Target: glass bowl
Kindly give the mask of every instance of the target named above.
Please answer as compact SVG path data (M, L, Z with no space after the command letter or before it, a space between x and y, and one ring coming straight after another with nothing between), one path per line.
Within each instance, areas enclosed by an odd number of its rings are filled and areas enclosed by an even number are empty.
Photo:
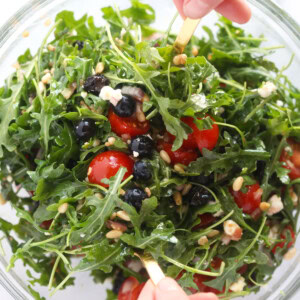
M0 83L13 71L12 66L19 55L29 48L35 54L49 28L45 26L45 22L49 20L53 21L58 12L65 9L74 11L77 18L85 13L93 16L98 24L104 23L101 17L100 7L116 4L121 8L127 7L130 1L118 0L102 0L98 1L92 0L31 0L10 19L0 30ZM293 63L286 73L296 85L300 86L299 72L300 68L300 28L289 16L277 6L268 0L249 0L253 11L253 17L250 22L242 27L254 35L264 34L269 40L265 45L285 45L285 49L280 49L269 57L280 67L288 63L292 54L295 54ZM246 297L245 299L291 299L295 295L300 286L298 282L300 278L300 254L297 254L292 260L283 262L274 274L273 278L267 285L262 287L260 292ZM3 241L4 255L0 256L0 283L14 300L33 299L27 288L27 275L21 262L17 263L15 268L7 274L5 270L11 254L8 244ZM87 296L90 300L97 299L105 299L105 290L110 284L109 282L103 285L93 283L92 279L86 274L82 273L76 275L75 285L57 293L51 298L55 300L64 299L82 299ZM157 1L146 0L155 8L157 16L155 27L162 30L167 28L171 18L176 12L171 0ZM8 203L0 208L0 217L14 222L18 219ZM203 19L202 23L212 28L217 18L216 14L211 14ZM47 299L49 295L46 287L35 287ZM177 31L182 22L178 17L173 27L173 32ZM23 38L22 33L26 30L30 33L27 38ZM204 34L200 27L195 34L199 35ZM296 248L300 248L300 239L297 239Z

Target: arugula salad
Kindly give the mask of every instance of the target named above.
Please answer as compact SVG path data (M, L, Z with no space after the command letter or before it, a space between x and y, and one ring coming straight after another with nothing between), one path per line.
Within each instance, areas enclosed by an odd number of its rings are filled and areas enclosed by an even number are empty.
M107 292L107 299L135 300L149 277L134 253L148 253L158 262L166 275L175 278L187 293L215 292L224 300L258 291L270 278L283 259L291 259L297 251L294 247L299 210L300 174L300 92L283 73L291 63L280 69L266 57L282 46L264 47L264 36L254 37L221 16L216 26L216 33L206 26L201 38L193 37L183 54L176 54L172 45L176 37L171 31L173 20L166 31L157 31L150 26L155 19L155 12L151 7L137 0L132 0L129 8L124 10L108 7L101 9L107 26L97 27L88 15L76 20L72 11L61 11L35 56L28 50L18 58L15 72L8 77L0 91L0 157L1 203L13 206L19 219L17 225L0 218L2 238L9 240L13 253L8 270L20 259L28 269L29 288L36 299L42 299L35 289L35 285L49 286L50 294L74 284L74 273L90 272L92 280L99 283L112 278L113 288Z

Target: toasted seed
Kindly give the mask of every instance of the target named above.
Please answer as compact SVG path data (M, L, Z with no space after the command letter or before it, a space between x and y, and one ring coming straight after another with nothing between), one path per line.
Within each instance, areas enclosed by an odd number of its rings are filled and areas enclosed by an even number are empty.
M174 65L185 65L187 60L187 55L185 54L181 54L174 56L173 61Z
M120 189L119 194L123 196L124 196L126 192L125 191L124 189Z
M145 115L143 111L137 111L136 114L137 120L142 123L146 121L146 119Z
M194 45L193 47L192 45L192 52L193 56L197 56L199 52L199 51L198 47Z
M117 217L117 213L115 212L114 211L110 217L111 220L113 220Z
M288 252L284 254L284 259L287 260L291 260L296 255L296 251L297 251L295 247L292 248L287 251Z
M165 150L161 150L160 152L160 156L166 163L170 164L171 162L170 156L168 154Z
M182 196L180 192L176 191L175 191L173 195L173 198L177 206L178 204L178 206L182 205Z
M151 192L150 188L146 187L145 190L146 193L148 197L151 197Z
M191 190L192 186L192 184L185 184L183 190L182 189L182 194L183 196L187 195L190 190Z
M48 51L53 52L56 50L55 46L54 46L50 44L47 46Z
M68 203L65 203L61 204L58 208L58 212L62 214L66 213L66 212L68 208Z
M116 230L112 230L110 231L106 234L106 238L111 239L117 239L121 237L123 233L122 231Z
M97 198L102 199L103 199L103 195L100 193L96 193L94 194Z
M268 210L270 207L271 206L270 203L265 202L261 202L259 207L261 208L259 209L265 212L268 211Z
M127 230L127 226L121 223L109 220L106 222L106 226L110 229L117 230L123 232L125 232Z
M90 166L88 169L87 175L89 176L92 172L92 168Z
M238 177L234 180L232 188L233 188L233 190L237 192L238 191L241 189L244 181L243 177L240 176Z
M25 30L22 34L23 37L26 38L29 36L29 31L27 30Z
M41 81L45 84L49 84L51 80L52 77L50 73L46 73L42 78Z
M125 221L130 222L131 220L128 214L126 213L128 212L123 211L119 211L116 213L116 217L117 216L121 219Z
M108 140L108 142L112 145L115 143L116 139L115 137L109 137Z
M199 238L198 243L200 246L203 246L208 243L208 239L207 236L203 236Z
M101 74L104 70L105 67L103 62L99 62L98 64L97 62L96 69L95 70L96 74Z
M2 194L0 194L0 205L5 205L6 204L6 200L4 198Z
M93 142L93 147L96 147L100 145L100 140L99 139L95 139Z
M214 229L210 231L207 235L207 237L211 238L219 234L221 232L218 230L214 230Z
M291 198L294 205L295 206L299 205L298 204L298 198L297 194L293 191L291 193Z
M44 26L48 27L51 23L51 19L49 18L47 18L44 23Z
M179 173L184 173L185 171L182 165L178 163L174 165L174 170Z

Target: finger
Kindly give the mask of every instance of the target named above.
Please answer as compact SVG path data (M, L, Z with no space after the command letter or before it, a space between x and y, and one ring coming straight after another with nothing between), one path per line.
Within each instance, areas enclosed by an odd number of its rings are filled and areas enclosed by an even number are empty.
M148 280L142 291L139 296L138 300L154 300L154 294L155 286L151 280Z
M194 19L202 18L203 17L221 4L224 0L184 0L183 9L184 16Z
M155 300L172 300L176 299L181 300L189 300L188 296L185 293L182 289L177 283L176 281L170 278L163 278L158 284L155 290Z
M184 0L173 0L174 3L178 11L182 17L182 18L186 19L185 18L183 11L183 4Z
M215 294L211 293L197 293L199 294L191 295L189 298L189 300L218 300L218 298Z
M247 4L245 0L226 0L217 7L216 10L218 12L227 18L231 20L240 24L243 24L249 21L251 17L251 10L249 6Z

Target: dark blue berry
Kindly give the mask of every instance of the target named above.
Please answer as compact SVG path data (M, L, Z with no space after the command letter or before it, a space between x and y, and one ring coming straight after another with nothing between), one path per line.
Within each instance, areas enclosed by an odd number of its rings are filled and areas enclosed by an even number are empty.
M75 130L76 135L78 139L83 140L87 140L93 136L94 136L96 129L95 122L91 119L83 119L76 125Z
M154 147L154 143L152 139L148 136L143 135L139 135L132 139L130 144L129 147L129 148L133 154L139 153L138 154L133 156L141 158L147 157L151 157Z
M185 200L192 206L198 207L206 205L209 201L213 201L214 199L212 195L205 189L199 186L193 186L191 190L189 192L184 198L184 200Z
M117 295L118 294L121 287L126 278L124 276L122 271L119 271L115 279L114 279L112 291Z
M213 173L208 176L202 175L195 176L191 176L189 177L189 181L201 184L206 186L207 185L208 185L214 182L214 175Z
M78 50L82 50L84 46L84 42L82 41L77 41L79 40L75 41L73 44L73 46L74 48L77 44Z
M83 88L86 92L91 93L97 96L99 96L101 89L105 86L109 85L110 82L108 78L107 78L103 75L96 74L89 77L85 80L84 86Z
M124 201L129 204L136 208L137 212L138 211L140 210L142 205L142 201L148 197L146 193L143 189L136 187L135 188L131 188L126 191L124 197Z
M138 181L147 181L151 179L152 177L152 168L150 164L150 163L147 162L142 160L139 160L134 163L133 175L135 180Z
M136 102L133 97L132 97L128 95L123 95L121 100L118 102L116 106L112 105L114 112L120 117L128 117L132 116L135 111L136 107Z

